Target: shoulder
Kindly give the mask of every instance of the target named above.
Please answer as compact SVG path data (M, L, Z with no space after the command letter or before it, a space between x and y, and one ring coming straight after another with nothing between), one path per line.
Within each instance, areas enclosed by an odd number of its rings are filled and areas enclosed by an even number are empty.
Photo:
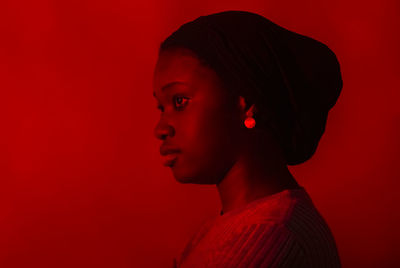
M328 240L320 239L318 234L309 237L303 236L289 228L287 224L280 222L266 221L262 223L255 223L239 225L230 232L220 236L211 243L207 262L210 267L311 267L340 267L340 263L335 244Z
M217 239L213 242L215 255L215 260L221 264L228 260L234 264L239 263L245 263L244 267L285 267L337 267L341 266L335 241L329 227L314 205L311 199L305 191L288 191L287 194L282 194L273 198L261 200L247 211L243 211L242 215L236 219L235 223L229 222L229 228L221 228ZM234 252L232 257L229 252Z
M296 235L287 228L284 224L271 221L267 222L247 224L238 226L228 233L216 240L210 245L209 262L210 267L239 267L268 267L309 267L307 261L302 245L298 243Z
M188 264L177 267L313 267L340 267L339 259L336 248L335 242L329 228L314 206L308 195L301 191L288 191L278 195L258 200L245 208L234 213L229 213L224 217L220 217L205 224L193 238L183 254L185 260L178 262Z

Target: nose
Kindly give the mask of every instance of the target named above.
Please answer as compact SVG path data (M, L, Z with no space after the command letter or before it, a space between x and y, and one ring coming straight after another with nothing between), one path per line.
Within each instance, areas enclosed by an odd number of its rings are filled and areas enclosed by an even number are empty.
M164 121L162 120L160 120L157 124L154 130L154 133L155 137L161 140L165 140L167 136L171 136L170 137L174 136L175 132L173 127Z

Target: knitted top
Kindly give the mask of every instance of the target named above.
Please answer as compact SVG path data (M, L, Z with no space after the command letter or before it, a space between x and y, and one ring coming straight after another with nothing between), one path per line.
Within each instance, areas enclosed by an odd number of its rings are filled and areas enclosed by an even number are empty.
M296 189L288 189L253 201L245 205L212 218L205 222L198 232L190 239L186 246L174 260L174 267L184 268L209 267L244 267L248 268L267 267L341 267L339 256L334 238L327 224L315 207L310 197L303 187Z

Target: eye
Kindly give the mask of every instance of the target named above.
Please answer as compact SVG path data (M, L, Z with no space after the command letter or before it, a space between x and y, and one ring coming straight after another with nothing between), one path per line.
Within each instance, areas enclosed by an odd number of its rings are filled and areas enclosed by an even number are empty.
M181 96L174 96L173 101L175 106L178 110L184 108L186 106L189 99L189 98Z

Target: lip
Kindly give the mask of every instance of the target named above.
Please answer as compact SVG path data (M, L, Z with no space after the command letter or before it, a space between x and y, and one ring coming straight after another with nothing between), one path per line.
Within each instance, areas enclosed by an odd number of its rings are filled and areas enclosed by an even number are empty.
M168 154L163 157L164 159L164 166L167 166L172 167L175 163L177 159L177 153L170 153L172 154Z
M174 154L180 152L180 150L179 149L165 146L161 146L160 149L160 154L163 156L165 156L169 154Z
M160 154L163 156L164 160L164 166L167 166L172 167L174 164L176 162L178 153L180 153L180 150L176 148L164 145L160 147Z

